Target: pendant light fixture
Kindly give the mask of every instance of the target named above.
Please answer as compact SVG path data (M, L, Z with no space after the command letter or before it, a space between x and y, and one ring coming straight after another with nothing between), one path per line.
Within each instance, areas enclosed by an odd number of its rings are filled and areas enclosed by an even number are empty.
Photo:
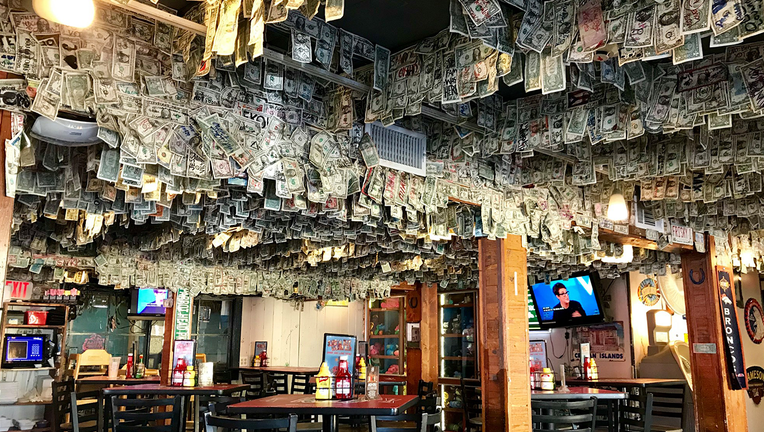
M90 26L94 20L95 12L94 0L33 0L32 4L35 13L46 20L64 25L69 27L82 28Z
M624 196L619 193L615 193L610 196L609 203L607 211L607 218L612 221L617 222L623 222L627 221L629 217L628 210L625 200Z

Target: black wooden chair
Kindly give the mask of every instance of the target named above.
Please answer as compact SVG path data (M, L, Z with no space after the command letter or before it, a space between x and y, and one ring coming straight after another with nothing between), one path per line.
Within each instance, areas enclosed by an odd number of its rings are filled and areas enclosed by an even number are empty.
M653 394L643 391L639 393L629 393L628 397L619 407L619 418L620 430L624 432L640 431L649 432L653 430L652 422L653 400Z
M52 385L53 432L63 432L72 430L72 425L70 419L70 415L72 406L71 395L74 391L75 385L74 380L66 380L62 381L54 381Z
M595 430L597 406L597 398L592 398L588 400L531 400L532 418L532 432L568 430L574 429L578 432L591 432Z
M246 392L246 398L249 400L256 399L264 396L264 372L256 371L240 370L242 384L247 384L251 387Z
M111 396L111 405L113 428L113 432L179 432L183 426L181 417L183 401L183 396L163 399L122 399L117 396ZM159 408L173 407L171 411L164 411Z
M216 397L204 396L200 400L200 416L209 411L214 415L227 415L229 406L236 403L242 402L246 399L243 397L219 396Z
M314 393L311 391L312 387L310 383L310 377L307 375L297 374L293 375L290 394L309 394Z
M288 394L288 379L287 374L281 373L270 373L268 376L268 385L269 387L267 391L270 394Z
M71 422L73 432L94 432L98 430L98 404L101 403L99 396L99 391L95 390L86 392L70 392L71 406Z
M421 431L433 432L439 430L438 426L440 422L440 413L431 414L420 412L413 414L406 414L395 416L371 416L369 426L370 432L423 432Z
M686 417L684 412L688 389L686 385L678 386L665 386L647 387L646 392L653 395L652 410L652 430L658 432L681 432L687 429L685 422Z
M434 383L432 382L428 382L421 380L419 380L418 387L418 394L421 398L433 393L434 393Z
M289 415L288 417L272 419L245 419L213 415L208 411L204 417L206 432L224 432L219 429L228 430L245 430L249 431L272 430L279 430L284 429L289 432L297 432L297 415Z
M466 385L462 378L461 383L462 396L463 398L462 406L464 414L465 431L469 432L474 430L479 431L483 431L482 406L482 398L480 386Z

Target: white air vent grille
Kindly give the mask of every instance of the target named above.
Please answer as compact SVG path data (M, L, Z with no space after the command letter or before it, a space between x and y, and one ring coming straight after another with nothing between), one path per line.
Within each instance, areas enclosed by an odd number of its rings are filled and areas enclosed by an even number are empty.
M421 176L426 176L426 136L397 126L384 127L380 122L366 124L366 131L371 137L377 148L380 159L380 165L390 168Z
M653 213L651 208L646 208L644 204L638 201L636 204L636 214L635 227L643 229L649 229L658 231L662 233L664 232L664 219L655 220Z

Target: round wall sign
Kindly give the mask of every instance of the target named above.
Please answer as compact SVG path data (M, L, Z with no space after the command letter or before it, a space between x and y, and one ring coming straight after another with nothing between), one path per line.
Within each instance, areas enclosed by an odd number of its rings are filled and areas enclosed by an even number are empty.
M646 306L653 306L659 302L660 296L656 284L655 280L651 278L645 278L640 284L638 290L638 297L641 303L642 303Z
M764 340L764 312L759 302L753 298L749 298L745 305L745 319L746 329L749 336L754 343L759 344Z

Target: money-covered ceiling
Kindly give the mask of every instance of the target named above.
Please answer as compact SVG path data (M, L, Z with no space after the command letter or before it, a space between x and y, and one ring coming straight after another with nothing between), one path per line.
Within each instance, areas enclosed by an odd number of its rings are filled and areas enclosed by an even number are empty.
M735 234L731 252L752 251L756 263L762 262L759 238L762 184L759 161L764 155L764 45L743 42L763 30L759 2L662 2L453 0L443 5L451 14L450 27L398 53L328 23L343 16L344 1L327 0L322 21L319 0L210 0L189 9L184 18L207 27L198 33L98 2L95 24L82 30L47 22L13 0L0 0L0 68L20 77L0 80L0 107L14 111L14 137L6 143L6 194L17 197L14 216L16 263L53 267L43 254L93 254L100 283L123 286L179 283L179 271L161 263L168 259L202 271L195 289L214 292L220 281L242 276L261 282L278 273L278 293L288 293L294 282L327 278L345 286L337 291L357 298L389 289L390 281L437 282L444 288L477 286L477 238L522 235L530 253L530 273L546 278L566 275L592 264L606 274L628 270L661 272L678 267L676 255L638 250L633 264L607 265L598 261L605 256L621 256L622 247L599 240L598 228L619 228L605 218L609 196L621 191L639 216L666 222L647 231L660 247L670 243L672 224L715 235ZM32 124L58 118L96 121L99 143L77 147L33 133ZM291 35L284 54L270 55L266 29ZM420 150L387 145L393 130L424 140ZM222 284L230 292L263 292L263 284ZM526 97L505 101L497 91L506 86L525 89ZM388 126L373 139L371 124ZM150 282L140 269L154 265ZM704 38L714 52L704 56ZM402 165L399 152L413 161Z

